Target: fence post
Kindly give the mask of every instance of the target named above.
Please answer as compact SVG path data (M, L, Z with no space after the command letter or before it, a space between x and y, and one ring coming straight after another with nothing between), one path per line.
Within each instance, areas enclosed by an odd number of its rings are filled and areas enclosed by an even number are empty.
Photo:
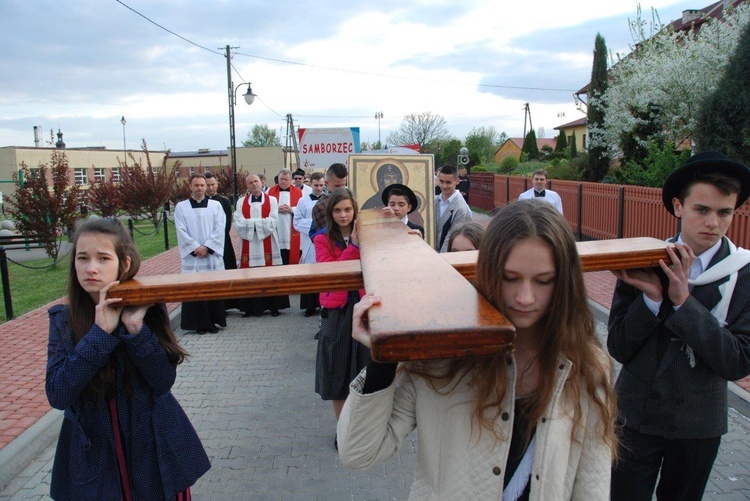
M129 218L128 221L128 229L132 240L134 241L134 226L132 218Z
M625 198L625 186L620 186L618 193L618 216L617 237L618 239L623 237L624 229L624 220Z
M508 205L510 201L510 175L506 175L506 197L505 204L503 205Z
M582 241L583 234L582 231L582 218L583 200L582 202L583 194L583 184L579 182L578 189L578 241Z
M8 269L6 251L4 247L0 247L0 272L2 283L4 301L6 313L6 319L10 320L14 318L10 286L9 283Z
M169 250L169 241L168 220L167 211L163 210L162 214L163 220L164 239L165 245L165 250Z

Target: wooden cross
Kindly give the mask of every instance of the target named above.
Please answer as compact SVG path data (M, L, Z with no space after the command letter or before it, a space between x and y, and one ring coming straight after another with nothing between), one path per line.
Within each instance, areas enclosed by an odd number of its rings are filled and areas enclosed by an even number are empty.
M478 251L439 254L419 237L408 234L408 228L396 218L383 218L378 209L360 211L358 218L361 253L361 260L141 277L121 284L109 291L109 297L120 297L126 305L209 300L362 289L383 296L382 305L373 308L369 314L373 359L380 361L400 361L487 356L504 352L512 348L515 329L468 281L475 277ZM584 271L597 271L658 266L659 259L667 259L668 242L646 237L577 243Z

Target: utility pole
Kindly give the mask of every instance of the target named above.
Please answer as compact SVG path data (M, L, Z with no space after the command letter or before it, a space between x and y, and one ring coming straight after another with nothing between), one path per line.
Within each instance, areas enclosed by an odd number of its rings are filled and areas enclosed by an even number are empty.
M530 109L529 103L525 103L523 108L525 113L524 116L524 127L523 138L525 139L526 135L526 131L527 129L526 124L527 116L528 118L529 130L533 130L533 125L532 125Z

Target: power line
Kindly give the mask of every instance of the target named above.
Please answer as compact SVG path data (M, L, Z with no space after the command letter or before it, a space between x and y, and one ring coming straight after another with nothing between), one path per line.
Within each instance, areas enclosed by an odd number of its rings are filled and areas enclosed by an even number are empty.
M127 5L120 0L115 0L115 1L139 16L163 30L197 47L212 53L215 54L221 55L221 53L208 48L194 42L180 35L157 23L138 11Z
M347 69L299 62L250 54L239 52L235 52L235 54L257 59L286 64L334 71L378 77L411 80L425 81L434 83L464 85L468 85L487 88L494 88L520 90L551 91L560 92L575 92L577 89L568 89L550 88L534 87L514 86L494 84L479 84L467 82L451 81L431 79L422 77L417 77L389 74Z

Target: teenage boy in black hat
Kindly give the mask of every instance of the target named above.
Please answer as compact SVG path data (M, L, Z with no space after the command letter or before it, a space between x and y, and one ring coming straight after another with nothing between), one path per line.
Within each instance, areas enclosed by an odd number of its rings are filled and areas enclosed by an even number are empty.
M668 252L669 258L649 270L622 270L614 272L618 279L610 313L608 345L610 354L623 365L616 386L621 424L620 458L612 472L611 500L651 500L658 475L657 499L698 500L702 498L723 434L727 432L727 382L745 377L750 371L750 252L738 250L725 235L732 221L734 210L746 201L750 192L750 168L719 153L705 152L695 155L670 175L664 185L662 195L665 208L681 221L681 230Z
M413 191L408 186L401 184L393 184L386 187L382 194L382 201L384 205L382 212L386 215L398 218L411 229L418 230L423 238L425 233L423 227L408 220L408 216L418 208L418 199Z

